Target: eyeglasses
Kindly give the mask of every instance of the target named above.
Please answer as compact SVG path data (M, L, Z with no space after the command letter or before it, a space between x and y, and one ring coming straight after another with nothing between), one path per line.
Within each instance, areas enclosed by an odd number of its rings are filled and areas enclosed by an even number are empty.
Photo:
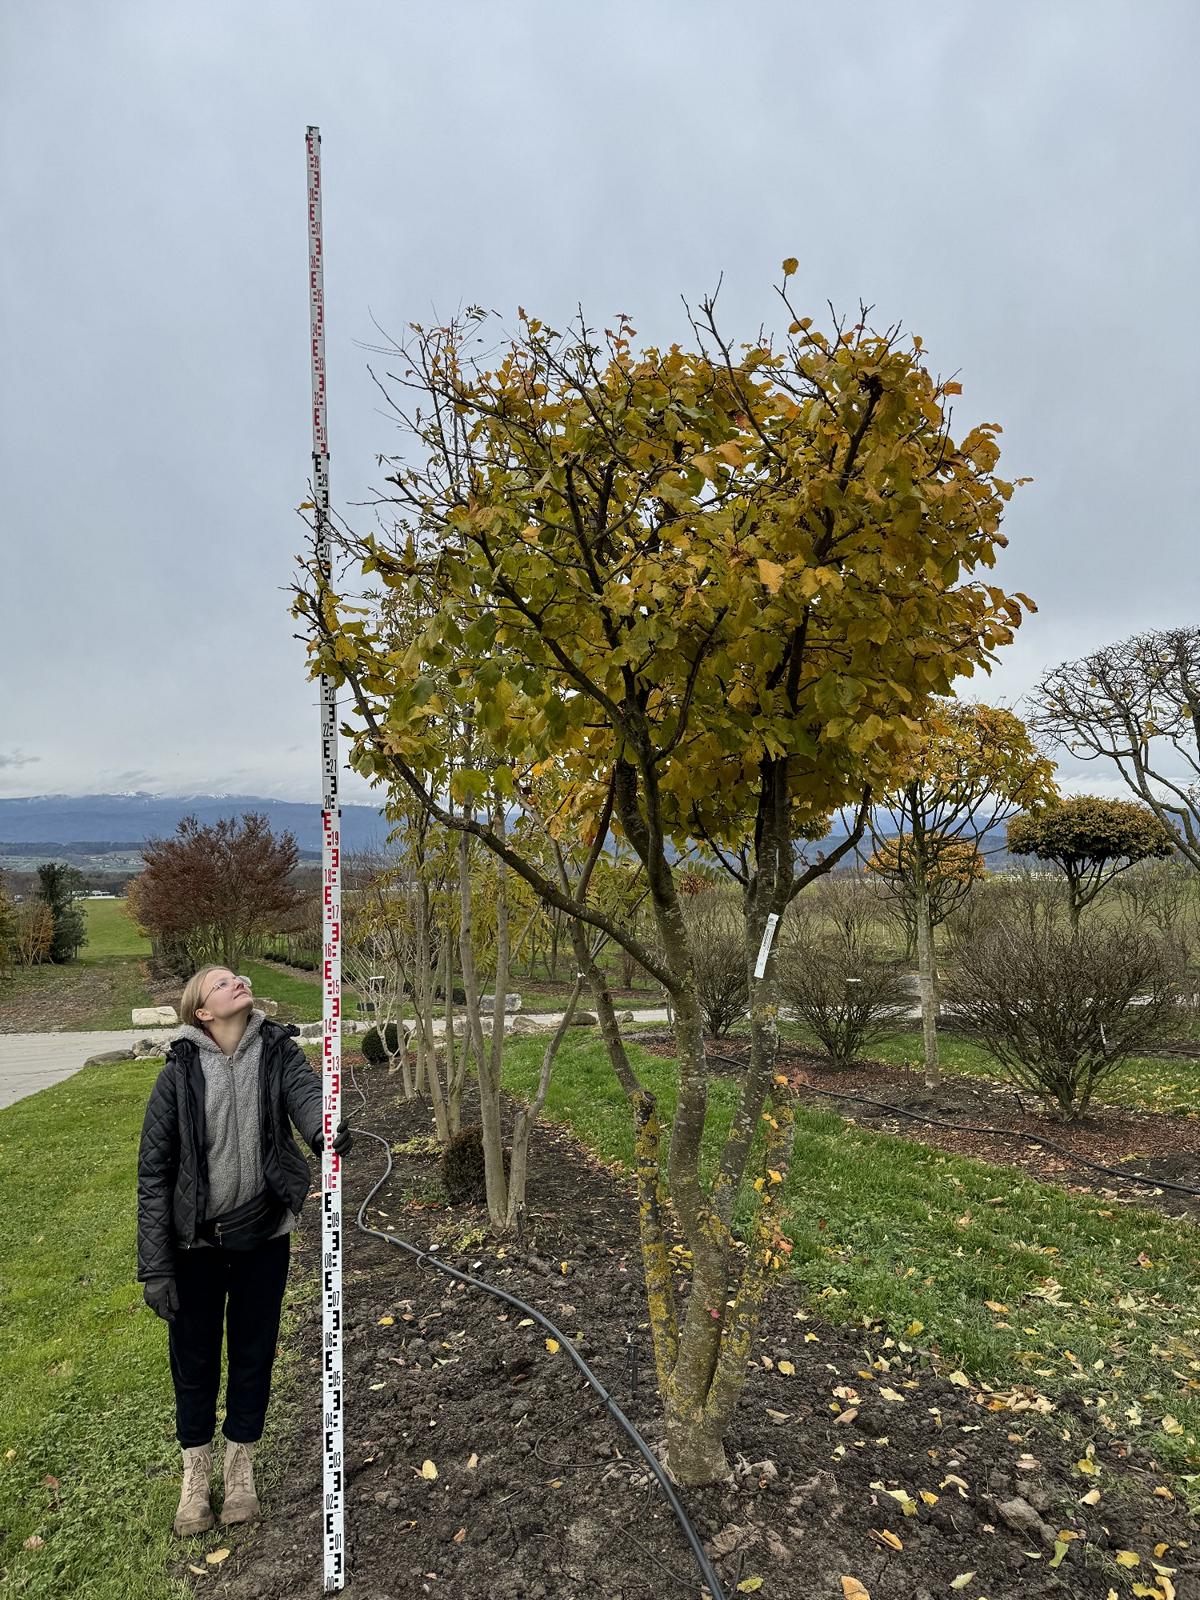
M213 994L225 990L232 984L242 984L248 991L252 989L252 983L250 979L242 974L234 977L227 977L217 981L197 1004L204 1005Z

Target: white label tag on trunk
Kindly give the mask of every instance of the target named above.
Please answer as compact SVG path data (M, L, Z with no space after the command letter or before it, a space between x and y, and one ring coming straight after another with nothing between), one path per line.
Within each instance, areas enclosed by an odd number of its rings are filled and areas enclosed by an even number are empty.
M754 977L759 980L763 977L776 930L780 920L779 914L771 913L768 917L758 953L754 970Z

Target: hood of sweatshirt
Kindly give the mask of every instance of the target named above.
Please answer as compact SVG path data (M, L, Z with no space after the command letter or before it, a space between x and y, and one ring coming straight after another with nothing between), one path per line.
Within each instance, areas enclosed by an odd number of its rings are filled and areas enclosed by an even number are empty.
M245 1031L233 1055L228 1057L218 1044L204 1029L190 1025L182 1024L172 1036L172 1042L186 1040L196 1044L200 1052L201 1061L227 1061L236 1064L250 1052L257 1049L260 1032L267 1015L262 1010L255 1008L251 1012Z

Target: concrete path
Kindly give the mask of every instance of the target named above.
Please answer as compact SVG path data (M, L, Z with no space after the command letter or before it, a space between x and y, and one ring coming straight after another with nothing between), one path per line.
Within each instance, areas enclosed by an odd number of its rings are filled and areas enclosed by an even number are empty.
M130 1029L117 1031L55 1032L28 1034L0 1034L0 1109L72 1075L93 1055L126 1048L132 1055L135 1042L145 1038L166 1039L172 1035L173 1029Z

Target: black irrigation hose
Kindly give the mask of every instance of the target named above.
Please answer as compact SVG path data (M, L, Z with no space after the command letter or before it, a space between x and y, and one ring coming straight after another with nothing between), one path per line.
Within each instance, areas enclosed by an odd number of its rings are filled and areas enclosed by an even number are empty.
M497 1286L455 1268L428 1251L424 1251L396 1236L366 1225L362 1219L371 1201L391 1175L393 1163L391 1147L387 1139L368 1130L352 1129L355 1136L369 1137L383 1145L387 1156L387 1168L369 1191L358 1211L355 1225L365 1234L376 1237L409 1253L422 1265L430 1266L456 1280L482 1290L526 1314L548 1331L575 1364L589 1385L596 1391L608 1412L620 1426L643 1457L659 1484L692 1550L704 1584L713 1600L725 1600L724 1592L705 1552L701 1541L665 1472L651 1448L565 1334L537 1309ZM359 1086L351 1068L352 1082L366 1107L366 1095Z
M1200 1189L1190 1186L1121 1170L1090 1161L1050 1139L1031 1133L947 1121L861 1095L824 1089L810 1083L804 1083L798 1087L821 1096L861 1103L901 1117L958 1132L969 1132L1021 1141L1047 1149L1063 1156L1071 1163L1130 1184L1138 1184L1162 1190L1167 1190L1200 1199ZM708 1053L706 1058L739 1067L743 1064L734 1058Z

